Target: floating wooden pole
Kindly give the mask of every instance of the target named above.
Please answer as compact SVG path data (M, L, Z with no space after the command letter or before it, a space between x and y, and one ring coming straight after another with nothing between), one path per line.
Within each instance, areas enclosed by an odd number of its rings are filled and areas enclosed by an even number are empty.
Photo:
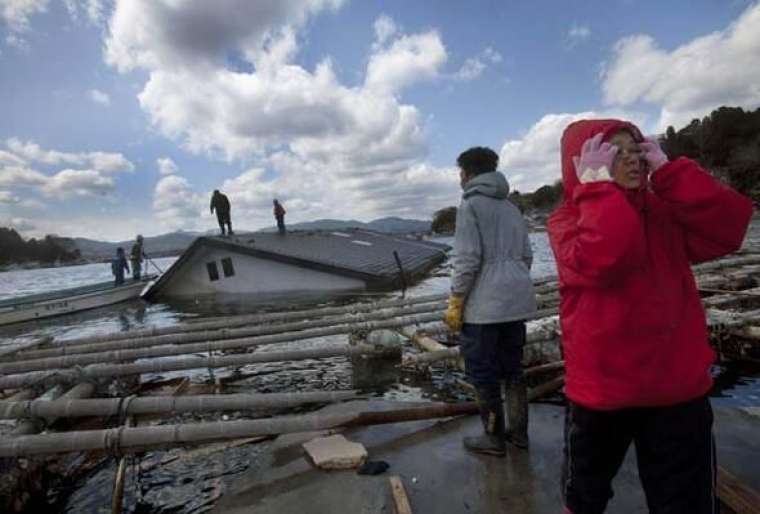
M125 415L130 416L152 414L174 414L190 412L197 413L294 407L312 403L331 403L358 398L356 391L335 391L327 392L275 393L180 396L153 396L130 398L74 399L63 398L53 401L40 400L24 401L0 401L0 419L8 419L30 417L56 417L63 418L76 417Z
M157 373L190 369L219 368L268 362L289 361L347 356L358 356L363 355L380 357L400 354L400 348L378 348L374 346L361 344L353 346L343 345L335 345L314 349L259 353L218 357L197 357L177 359L157 359L152 361L127 364L108 365L104 364L87 366L83 368L37 371L0 377L0 388L18 388L36 384L64 384L78 381L150 373Z
M268 344L292 342L301 340L349 333L358 330L369 331L384 328L394 328L402 325L440 320L442 313L438 312L428 313L424 312L417 316L402 316L384 320L347 324L283 334L197 343L192 343L98 353L90 353L30 360L0 363L0 374L24 373L39 370L60 369L91 364L102 364L112 362L132 361L136 359L211 352L216 351L244 349Z
M419 314L431 313L422 321L412 321L419 322L442 320L445 301L392 309L386 309L360 315L348 315L338 318L299 322L279 325L211 331L204 331L143 338L136 340L127 340L71 346L65 345L54 348L20 354L14 362L0 363L3 369L0 373L10 373L13 366L28 359L33 359L95 353L127 349L131 350L162 345L179 345L183 347L196 342L221 341L247 341L251 337L272 336L271 342L286 342L291 340L347 333L356 330L373 330L377 328L392 328L400 325L395 320ZM160 354L169 355L210 350L205 346L197 346L198 349ZM218 349L241 347L238 343L231 342L227 345L222 345ZM90 363L99 361L86 360L78 361L73 359L69 365ZM121 357L116 360L129 360L142 357L138 354L134 357ZM303 337L296 336L293 332L304 334L316 334ZM39 369L49 369L49 365L45 364ZM159 355L146 353L140 355L155 356Z
M43 423L40 419L34 418L26 418L19 422L11 434L20 436L21 435L35 434L42 429ZM47 391L40 396L40 399L50 400L54 400L61 396L64 390L60 385L55 385L47 390Z
M64 453L93 450L103 450L117 452L143 451L148 448L167 447L187 443L198 443L263 435L279 434L322 430L343 427L351 427L413 421L477 413L477 406L473 401L453 404L442 404L387 411L370 411L341 414L315 414L252 420L242 420L142 427L121 427L109 429L0 438L0 457L16 457L32 455Z
M19 352L38 347L53 340L53 338L48 336L44 336L28 342L0 347L0 359L4 358L8 358Z
M184 323L172 326L113 334L106 334L56 341L60 344L70 349L77 346L96 343L101 344L108 342L153 338L165 335L225 329L242 326L256 326L269 323L327 317L331 316L356 314L364 312L374 312L382 309L445 301L448 296L438 294L409 298L359 303L336 307L323 307L314 309L229 316L218 318L212 321L203 321ZM40 354L24 352L23 358L34 358L34 356L46 356L46 354Z

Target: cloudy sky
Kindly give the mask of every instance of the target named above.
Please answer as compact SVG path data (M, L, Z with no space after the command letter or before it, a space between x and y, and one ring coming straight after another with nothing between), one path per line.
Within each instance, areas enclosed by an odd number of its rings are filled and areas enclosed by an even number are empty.
M529 191L559 178L558 139L564 127L577 118L614 115L633 119L650 133L685 124L721 105L760 107L760 2L747 0L605 1L385 0L0 0L0 226L12 226L28 237L48 233L116 240L177 230L205 230L217 226L207 207L211 190L219 187L232 199L233 227L250 230L272 225L271 200L279 197L288 210L288 222L333 218L369 220L384 216L429 218L435 210L458 202L455 156L473 144L494 147L513 189Z

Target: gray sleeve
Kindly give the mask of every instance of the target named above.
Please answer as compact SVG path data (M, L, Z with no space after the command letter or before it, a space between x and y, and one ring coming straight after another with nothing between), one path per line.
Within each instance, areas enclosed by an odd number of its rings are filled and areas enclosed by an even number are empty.
M451 292L456 295L467 296L474 283L481 266L482 244L476 217L472 207L467 201L463 201L458 209L456 221L454 249L455 253L452 275Z
M522 260L524 261L529 271L531 269L533 260L533 255L532 248L527 228L523 222L524 229L525 227L524 234Z

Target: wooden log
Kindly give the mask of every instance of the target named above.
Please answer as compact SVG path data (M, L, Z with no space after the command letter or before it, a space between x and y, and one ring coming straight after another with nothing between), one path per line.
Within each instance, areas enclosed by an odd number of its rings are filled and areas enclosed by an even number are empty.
M0 359L12 357L16 353L35 348L50 342L54 339L49 336L44 336L28 342L0 347Z
M32 389L23 389L18 391L13 395L6 399L5 401L14 402L18 402L33 399L37 396L36 392Z
M0 388L19 388L34 384L63 384L86 380L90 380L148 373L157 373L190 369L219 368L268 362L289 361L326 358L344 356L365 356L386 357L400 354L400 349L378 348L364 344L352 346L346 345L337 345L314 349L259 353L218 357L198 357L178 359L158 359L146 362L110 365L106 364L91 365L80 369L61 369L49 371L37 371L0 377Z
M530 367L523 370L523 374L527 377L527 376L531 376L554 370L563 369L565 364L564 360L559 360L561 361L557 361Z
M19 436L22 435L34 434L40 431L44 425L43 421L37 418L25 418L19 422L11 434ZM40 399L55 400L63 394L64 390L60 385L55 385L49 389L39 397Z
M717 494L720 500L738 514L760 514L760 494L741 481L723 467L718 466L717 475Z
M276 336L291 332L303 332L320 327L326 327L327 334L315 332L318 336L336 333L347 333L354 330L375 330L374 320L385 320L376 327L385 328L399 326L392 320L419 314L435 313L429 321L442 319L446 303L440 302L428 303L390 309L383 309L363 314L346 315L338 318L322 319L267 326L262 326L173 334L135 339L130 339L101 343L80 344L74 345L66 344L55 348L37 351L23 352L17 356L16 361L111 351L115 350L144 348L162 345L186 345L190 343L227 340L241 340L259 336L272 335L274 343L289 340L276 338ZM14 363L4 363L3 366L9 366ZM188 353L194 353L188 349Z
M565 378L563 374L533 388L528 388L528 394L527 392L528 401L534 401L561 388L564 384ZM466 390L474 394L476 389L467 381L460 379L456 379L454 383Z
M284 334L198 343L194 343L98 353L81 354L32 360L0 363L0 374L24 373L39 370L49 370L112 362L128 361L150 357L157 357L249 348L269 344L282 343L327 336L344 334L359 330L369 331L384 328L393 328L415 322L440 320L442 313L426 313L416 316L403 316L385 320L348 324Z
M427 406L396 410L359 412L340 414L316 414L252 420L242 420L142 427L121 427L109 429L0 438L0 457L14 457L96 450L128 452L143 451L149 448L164 448L186 443L197 443L273 434L326 430L342 427L352 427L449 417L477 413L477 406L473 401L453 404L434 404Z
M407 494L400 476L395 475L389 477L389 481L394 507L395 514L413 514Z
M227 316L211 320L193 321L166 327L156 327L148 329L114 334L106 334L55 341L69 348L81 345L129 340L133 341L145 338L152 338L166 335L190 332L206 331L244 326L252 326L296 320L300 321L312 318L322 318L331 316L356 314L364 312L374 312L382 309L445 301L448 296L440 294L370 302L354 303L346 306L313 308L314 309ZM32 354L32 358L45 355Z
M153 414L175 414L189 412L199 413L225 411L248 410L294 407L314 403L331 403L358 398L357 392L352 391L285 393L178 396L180 391L170 396L158 396L138 397L129 399L121 398L79 399L61 398L54 401L39 400L27 401L0 401L0 419L9 419L31 417L57 417L61 418L114 416L120 414L129 416Z

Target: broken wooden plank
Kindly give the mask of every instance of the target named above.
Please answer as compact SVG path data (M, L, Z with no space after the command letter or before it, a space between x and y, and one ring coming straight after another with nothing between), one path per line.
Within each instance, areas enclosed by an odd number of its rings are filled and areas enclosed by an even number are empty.
M394 506L395 514L412 514L412 511L408 496L404 487L401 477L397 475L389 476L389 480Z

